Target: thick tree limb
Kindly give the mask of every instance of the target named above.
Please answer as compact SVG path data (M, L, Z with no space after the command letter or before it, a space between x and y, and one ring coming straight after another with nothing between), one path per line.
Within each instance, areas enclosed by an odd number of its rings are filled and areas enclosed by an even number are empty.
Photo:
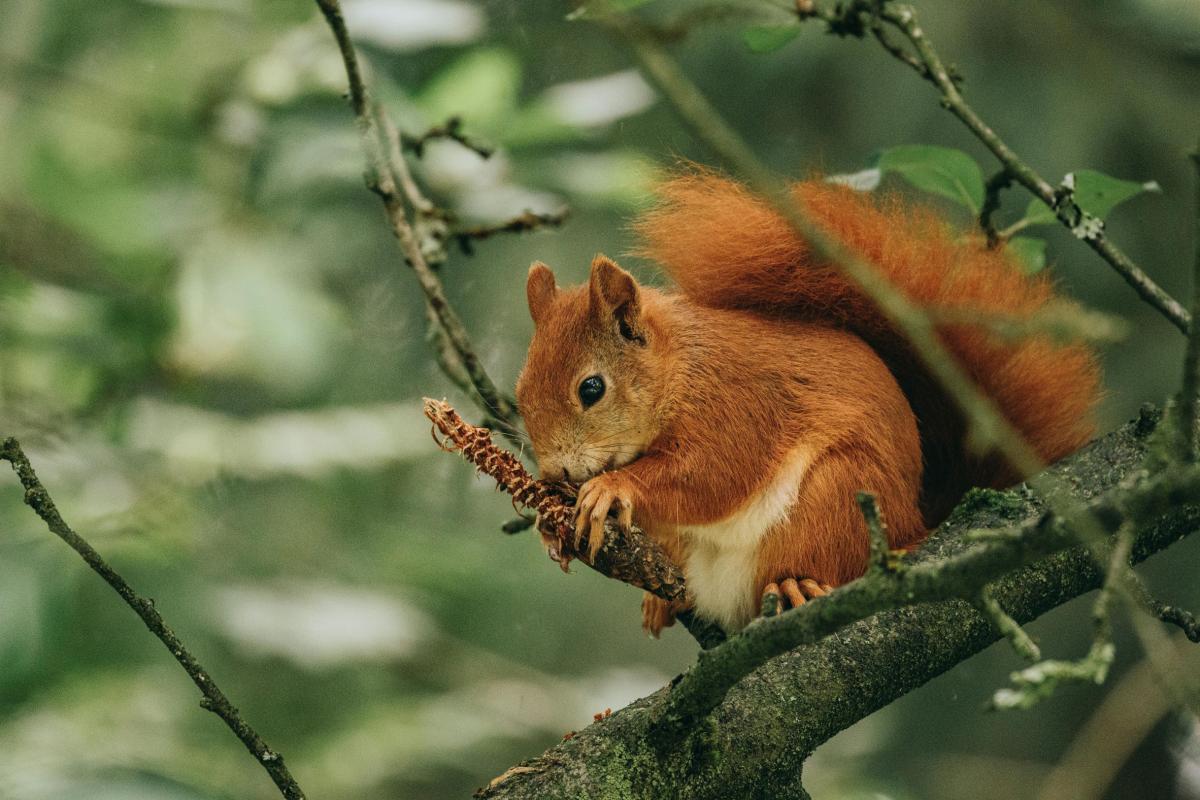
M709 719L676 744L665 743L652 729L670 697L668 688L635 703L522 766L523 770L481 791L480 796L499 798L548 798L590 796L625 798L794 797L804 759L830 737L985 648L1000 636L990 622L969 601L953 600L883 612L767 662L735 686ZM1024 623L1102 584L1105 573L1082 547L1073 547L1033 563L992 584L992 595L1015 621ZM1146 438L1157 424L1157 414L1147 413L1139 420L1103 438L1050 470L1075 502L1106 503L1101 497L1139 469L1146 453ZM1005 492L974 492L918 552L913 571L961 557L979 543L964 535L975 529L1038 524L1046 507L1024 486ZM1200 497L1189 491L1186 503L1175 500L1153 523L1139 525L1132 556L1138 562L1200 528Z
M284 763L282 755L270 748L258 733L241 717L240 713L169 626L151 601L141 596L103 558L91 545L65 522L16 439L8 438L0 442L0 460L9 461L25 490L24 500L46 524L48 529L79 554L90 567L113 588L122 599L141 619L149 631L159 639L192 680L202 694L201 706L219 716L269 775L286 800L304 800L305 795Z

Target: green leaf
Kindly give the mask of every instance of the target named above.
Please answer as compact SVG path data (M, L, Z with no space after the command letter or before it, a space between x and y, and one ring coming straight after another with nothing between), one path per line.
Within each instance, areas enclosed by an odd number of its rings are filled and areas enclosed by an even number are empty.
M496 128L516 109L521 81L521 64L513 52L500 48L474 49L454 62L432 79L419 96L418 103L431 119L442 120L454 115L465 115L472 125Z
M1018 236L1011 239L1007 242L1006 247L1011 254L1021 263L1028 274L1034 274L1044 269L1046 262L1046 241L1038 238Z
M742 31L742 39L745 44L752 52L761 53L768 53L781 49L797 37L801 30L800 24L794 24L780 25L759 25L746 28Z
M1069 175L1067 179L1074 182L1074 200L1083 210L1100 219L1104 219L1120 203L1145 192L1161 192L1161 187L1154 181L1140 183L1116 178L1094 170L1079 170ZM1053 211L1039 199L1033 198L1027 208L1024 219L1026 225L1053 224L1058 220Z
M984 194L984 181L981 170L975 160L965 153L956 149L929 145L903 145L884 150L877 159L877 166L885 173L897 174L919 189L944 196L965 206L974 214L978 213L982 205Z

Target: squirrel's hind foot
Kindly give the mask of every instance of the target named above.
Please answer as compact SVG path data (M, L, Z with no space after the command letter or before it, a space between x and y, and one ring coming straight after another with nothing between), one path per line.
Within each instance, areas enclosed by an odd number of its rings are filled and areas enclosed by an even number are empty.
M642 604L642 626L647 635L655 639L659 638L662 630L675 624L677 614L686 609L689 604L681 601L669 602L649 592L644 592Z
M834 590L830 585L810 578L787 578L778 583L772 582L767 584L763 589L761 597L762 601L762 606L765 610L776 609L775 613L802 605L812 598L825 596Z

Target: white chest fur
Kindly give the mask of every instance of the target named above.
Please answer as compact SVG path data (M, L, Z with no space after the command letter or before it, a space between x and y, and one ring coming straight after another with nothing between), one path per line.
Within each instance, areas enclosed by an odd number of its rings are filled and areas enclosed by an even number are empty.
M686 566L687 583L700 615L717 623L730 633L744 627L758 612L754 583L759 545L769 530L785 520L796 500L800 486L811 460L807 451L797 448L769 484L730 517L712 524L686 527L679 531L689 540L690 552Z

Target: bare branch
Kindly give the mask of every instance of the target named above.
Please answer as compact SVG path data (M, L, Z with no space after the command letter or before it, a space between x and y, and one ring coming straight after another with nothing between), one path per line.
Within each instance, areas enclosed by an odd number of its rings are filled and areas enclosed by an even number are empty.
M1038 334L1044 334L1055 340L1064 342L1084 340L1101 343L1121 342L1128 334L1131 326L1121 317L1090 309L1072 301L1060 299L1049 303L1035 314L1019 316L983 313L969 309L936 307L926 307L926 312L936 324L971 325L985 328L994 335L1003 339L1019 339Z
M1007 168L1003 168L986 181L984 199L979 216L979 226L985 232L988 248L995 248L1003 244L1004 239L999 235L992 220L993 215L999 210L1001 192L1010 186L1013 179L1011 174Z
M943 106L961 120L971 131L1000 161L1012 177L1055 211L1057 218L1107 262L1148 302L1185 334L1189 331L1191 315L1119 248L1106 237L1102 225L1084 225L1087 215L1076 203L1070 194L1058 191L1015 153L979 116L965 101L949 71L919 25L915 11L911 6L894 3L883 3L876 6L878 15L897 29L910 41L919 58L921 69L910 59L900 58L941 91Z
M247 723L208 673L173 631L151 601L138 594L116 570L112 568L94 548L65 522L16 439L7 437L0 445L0 459L10 463L25 490L24 500L45 523L50 530L80 555L83 559L122 599L141 619L149 631L158 638L188 675L202 694L201 706L217 715L230 729L269 775L283 797L289 800L304 800L304 793L286 766L282 755L268 746L261 736Z
M553 213L538 213L528 210L509 220L494 224L455 229L451 231L463 252L469 255L473 253L472 241L483 240L499 234L529 232L548 227L555 228L561 226L569 215L569 209L565 208Z
M1040 650L1020 625L1008 614L994 597L986 585L980 591L975 603L976 607L989 619L997 633L1007 638L1018 655L1030 662L1037 662L1041 657Z
M339 0L316 0L338 44L349 82L349 98L359 129L367 164L368 187L380 196L388 218L406 261L412 269L424 294L430 312L444 333L444 340L470 380L477 400L487 415L498 423L502 432L512 437L519 430L520 421L513 404L497 387L482 365L463 323L447 299L444 288L421 246L421 239L407 213L403 197L397 186L398 181L411 201L420 206L420 201L414 198L415 184L409 184L410 172L402 157L395 157L400 148L398 136L382 111L372 106L355 50L346 27Z
M1168 604L1154 597L1141 580L1134 580L1131 588L1138 603L1151 614L1163 622L1178 627L1189 641L1195 643L1200 643L1200 622L1194 614L1180 607ZM1134 572L1129 575L1135 577Z
M1200 324L1191 330L1186 350L1179 408L1178 438L1179 444L1179 457L1186 463L1194 462L1197 457L1196 441L1197 405L1200 400ZM1200 316L1200 144L1198 149L1190 156L1196 171L1196 229L1194 247L1192 317Z
M431 127L418 136L401 135L401 139L404 149L409 151L419 158L424 156L425 145L431 141L441 139L448 139L456 142L466 149L473 151L484 159L490 158L495 152L494 148L483 144L468 136L462 131L463 121L459 116L452 116L445 123Z

